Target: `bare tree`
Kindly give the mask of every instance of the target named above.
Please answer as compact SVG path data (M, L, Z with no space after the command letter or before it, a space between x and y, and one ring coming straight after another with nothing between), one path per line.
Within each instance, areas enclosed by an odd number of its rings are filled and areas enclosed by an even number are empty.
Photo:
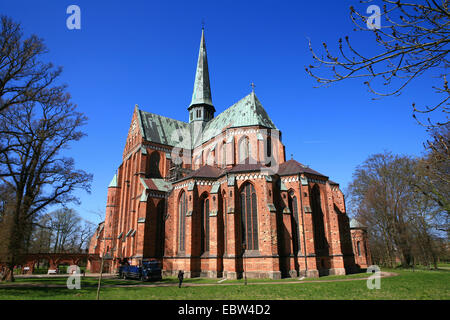
M90 221L84 220L77 234L77 237L75 242L77 251L81 252L88 249L90 240L94 234L96 229L96 225Z
M395 265L397 257L401 259L403 266L409 266L419 260L427 264L431 262L436 266L439 251L437 243L444 236L436 227L436 218L442 210L436 203L419 191L416 186L423 178L418 169L421 160L405 156L399 156L385 151L385 153L372 155L362 164L355 171L352 182L349 187L349 206L356 215L358 219L369 227L371 251L375 261L391 266Z
M82 218L74 209L64 208L60 208L39 218L38 223L33 224L33 230L29 248L29 252L35 253L52 252L58 253L65 252L82 252L86 250L90 239L95 231L96 225L93 223Z
M51 221L50 224L54 236L53 243L53 252L58 253L63 252L73 247L75 235L79 231L81 219L74 209L62 208L51 213L50 216ZM69 242L71 245L67 246Z
M55 95L61 94L66 90L66 85L53 85L62 71L61 67L56 68L50 63L44 63L38 59L44 54L47 53L47 49L42 39L38 38L35 34L24 39L20 24L5 16L1 16L0 45L0 113L12 106L16 105L20 105L31 101L36 102L47 103L52 100Z
M85 116L77 111L64 87L56 86L30 89L29 83L35 83L33 67L38 75L42 72L42 64L33 59L24 61L35 61L30 65L20 61L22 56L18 53L9 57L12 61L9 66L1 65L2 80L0 87L5 88L4 75L10 73L11 66L25 64L17 70L17 83L12 86L17 88L21 82L25 87L23 95L14 95L7 107L0 114L0 179L15 195L10 208L11 223L9 232L10 236L6 242L7 251L2 258L8 265L7 279L13 279L12 270L24 248L24 243L30 224L34 222L34 217L52 205L58 204L64 206L69 203L79 201L72 193L76 188L81 188L89 192L92 175L75 168L73 159L61 154L72 142L80 140L85 134L80 130L87 120ZM11 35L2 40L1 46L5 47L5 43L21 30L18 25L7 23ZM32 79L18 77L23 70L27 70ZM18 50L26 51L27 46L17 46ZM3 17L3 24L9 20ZM4 91L1 99L5 102ZM57 76L59 72L49 77ZM47 66L43 70L50 70Z
M31 242L28 248L28 252L33 253L46 253L51 252L50 247L51 249L52 234L53 232L51 228L50 222L51 222L49 214L45 214L39 217L36 217L37 222L33 226L33 231L31 237Z
M436 211L440 211L439 207L436 207L436 203L424 195L419 192L410 200L411 209L409 217L409 224L412 230L412 235L414 243L413 249L415 257L424 265L428 265L433 264L435 269L437 269L437 265L439 253L437 237L435 235L435 221Z
M333 50L324 42L322 54L314 50L310 40L309 47L316 64L306 67L306 72L317 80L320 86L326 86L349 79L361 79L371 93L376 97L399 95L413 81L429 74L439 78L440 85L430 87L436 94L437 102L418 108L413 102L412 116L431 133L432 139L425 144L426 156L420 160L416 169L421 178L410 180L410 184L437 203L444 210L437 210L436 218L440 218L442 230L448 230L450 183L449 171L450 163L450 145L448 113L450 93L447 76L449 64L448 55L450 48L450 21L449 2L445 0L418 1L408 0L383 0L383 5L379 12L368 16L359 12L351 5L350 10L350 18L355 26L355 31L367 32L373 35L373 40L380 52L365 54L364 48L356 48L348 36L339 39L337 48ZM431 120L431 115L436 115L439 110L443 112L445 120ZM426 121L420 120L419 114L428 116ZM380 25L374 24L371 18L379 19ZM366 5L372 1L360 1ZM387 231L378 230L388 236ZM389 255L391 248L386 248Z
M350 9L350 17L358 31L373 32L375 42L381 49L381 53L370 56L363 54L363 50L356 49L351 43L348 36L338 41L338 49L334 54L327 44L323 43L324 54L320 54L314 51L309 41L309 47L313 57L318 64L306 67L307 73L316 79L320 85L329 85L336 82L353 78L362 78L370 91L377 96L399 95L405 87L415 79L421 77L425 72L434 71L441 79L441 86L432 88L440 97L437 104L417 108L413 102L413 116L422 124L428 127L440 126L448 123L449 103L450 92L446 75L449 65L448 57L450 40L450 14L447 0L435 1L423 1L383 0L383 9L379 11L380 26L375 26L369 17L357 12L352 5ZM440 109L446 116L446 121L433 123L429 117L426 124L416 118L416 113L429 113ZM386 89L381 91L378 87Z
M439 230L446 232L450 236L450 226L449 222L450 212L450 123L436 128L431 129L431 140L427 141L426 155L420 161L418 167L418 173L423 178L414 182L414 186L422 193L437 204L442 209L437 212L436 216L437 226Z
M0 115L0 128L9 133L0 135L0 143L11 146L0 153L0 178L14 193L14 199L11 212L13 218L6 260L11 271L23 249L22 245L25 234L25 227L32 221L34 216L51 205L59 204L64 206L68 203L79 201L72 193L76 188L81 188L89 192L92 175L75 168L73 159L61 155L61 153L71 142L80 140L84 135L79 129L87 121L83 115L77 112L75 107L70 102L70 96L57 94L52 100L45 104L28 103L11 107L7 111Z
M390 153L372 155L360 166L355 170L353 182L350 184L349 189L354 205L367 215L372 215L376 226L381 233L386 243L386 248L390 255L398 252L402 260L404 266L410 265L412 260L410 234L407 225L407 210L406 205L410 195L410 189L405 177L412 175L412 160L408 158L395 156Z

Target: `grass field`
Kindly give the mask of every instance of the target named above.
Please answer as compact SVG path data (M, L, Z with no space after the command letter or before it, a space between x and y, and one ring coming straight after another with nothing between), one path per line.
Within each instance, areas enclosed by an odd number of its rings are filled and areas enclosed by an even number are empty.
M332 280L355 279L369 276L366 274L357 274L346 276L329 276L316 279L311 283L303 283L297 279L296 283L286 283L294 279L281 279L282 284L274 284L274 280L249 279L246 287L243 280L227 281L220 284L215 279L185 279L185 284L204 284L204 286L187 286L180 289L176 286L154 287L107 287L113 285L137 285L143 283L131 280L105 279L101 283L106 286L102 288L101 299L125 300L129 299L136 300L146 299L155 300L161 299L166 300L209 300L213 299L228 300L263 300L268 299L272 300L283 299L287 300L308 299L351 299L361 299L365 300L378 299L396 300L401 299L450 299L450 270L431 271L427 270L396 270L382 269L385 271L398 273L400 275L381 279L381 289L368 290L366 284L366 280L326 282ZM72 299L79 300L96 298L96 285L98 280L94 278L86 278L82 280L81 290L70 290L64 287L41 287L44 285L63 285L67 282L65 278L39 278L35 279L16 279L17 287L1 287L7 284L0 284L0 300L17 299L21 300L44 299L54 299L61 300ZM161 282L166 285L177 283L175 278L168 278ZM34 283L42 285L39 287L32 287ZM313 280L306 279L302 282ZM256 284L262 282L265 284Z

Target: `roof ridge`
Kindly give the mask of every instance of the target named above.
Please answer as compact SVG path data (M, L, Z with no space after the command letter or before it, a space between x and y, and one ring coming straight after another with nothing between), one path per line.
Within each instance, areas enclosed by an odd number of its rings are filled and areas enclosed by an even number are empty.
M242 98L220 113L205 125L204 132L208 132L209 129L217 130L217 134L213 135L207 137L202 139L202 144L220 134L223 130L231 125L233 127L240 127L260 125L261 126L274 129L277 129L277 127L269 116L267 112L264 108L254 92L252 92ZM241 117L237 122L236 119L228 121L222 119L227 119L232 118L232 112L235 108L240 107L248 101L255 108L249 108L253 116L250 120L248 118L243 120ZM222 121L227 123L223 123L223 128L213 128ZM239 121L244 122L244 124L239 125ZM247 112L245 112L241 115L246 115ZM246 124L245 121L250 122ZM238 108L239 111L242 108ZM238 122L238 125L235 123Z
M205 130L207 128L209 124L222 115L226 112L228 111L240 102L245 99L249 96L251 95L251 93L246 96L242 98L227 108L221 112L210 121L207 124L207 126L205 126Z
M159 117L165 118L171 120L183 123L187 125L189 125L189 123L181 120L179 120L165 116L161 115L151 112L146 111L144 110L138 109L139 111L149 114L155 115Z

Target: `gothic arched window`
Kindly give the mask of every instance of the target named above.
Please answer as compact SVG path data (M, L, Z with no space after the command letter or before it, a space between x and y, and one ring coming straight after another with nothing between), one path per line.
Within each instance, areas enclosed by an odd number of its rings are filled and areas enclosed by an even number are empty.
M223 216L224 234L224 251L226 254L227 250L227 207L226 194L224 191L223 196Z
M156 211L156 231L155 235L156 239L155 244L156 247L155 254L158 257L162 257L164 254L164 250L165 228L164 220L165 210L165 204L164 200L160 200L157 206Z
M317 256L318 255L328 255L328 246L325 234L324 218L322 209L321 204L320 190L317 184L312 188L311 194L312 214L313 221L314 241Z
M221 149L222 153L221 151L222 155L222 165L225 166L226 166L227 162L226 164L226 143L224 140L222 143L222 151Z
M295 253L299 252L301 247L300 244L299 223L299 219L298 208L297 199L293 191L292 191L289 196L289 206L292 213L292 225L293 245L294 253Z
M240 207L241 215L241 226L242 244L245 244L247 250L258 250L258 230L257 207L257 197L254 186L247 182L243 187L240 194L240 199L241 203Z
M187 210L187 207L186 194L183 190L182 193L179 199L179 203L178 207L179 213L179 251L184 251L185 249L185 222Z
M209 199L205 198L202 202L201 213L201 254L202 254L209 251L209 246L210 230L209 232L210 227L209 220Z
M156 151L154 151L149 157L146 164L146 176L149 178L161 178L161 175L159 167L160 161L160 154Z
M240 140L239 147L239 163L243 163L247 162L250 154L250 145L249 138L246 136L245 136Z
M266 142L266 157L269 158L271 157L272 153L272 143L271 138L272 137L268 136Z

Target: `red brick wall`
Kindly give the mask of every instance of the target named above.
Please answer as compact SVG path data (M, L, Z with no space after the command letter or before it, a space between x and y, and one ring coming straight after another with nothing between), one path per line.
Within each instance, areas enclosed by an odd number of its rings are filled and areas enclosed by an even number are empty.
M149 177L148 163L152 154L157 153L160 159L158 169L162 177L168 177L171 161L165 156L171 147L144 142L138 127L133 130L133 122L138 118L135 110L123 154L123 161L118 170L118 187L108 189L105 223L106 236L114 239L105 242L115 259L113 266L117 267L117 258L131 257L134 264L143 258L156 257L157 229L157 206L160 201L166 201L163 268L166 273L174 274L183 269L187 276L227 276L231 278L242 276L243 271L254 277L270 277L329 274L341 274L352 270L355 264L344 198L337 185L330 185L326 177L305 174L309 182L304 186L299 175L279 177L275 175L269 176L260 172L237 173L233 186L228 184L227 176L219 177L220 188L218 193L211 194L213 179L182 180L173 184L173 190L168 193L165 200L163 194L149 195L147 201L140 201L144 188L139 178ZM245 183L252 183L257 194L258 238L258 250L253 252L248 251L242 256L239 193ZM233 135L233 143L227 144L227 166L231 166L239 160L238 141L245 135L250 139L251 156L258 160L265 159L265 141L257 140L262 128L251 127L243 129L228 129L228 133ZM317 256L315 248L313 218L311 199L311 190L316 184L319 189L328 253L324 256ZM200 216L202 194L210 200L210 251L201 255ZM183 253L178 251L179 217L178 210L179 198L182 191L187 193L187 211L193 213L185 217L186 248ZM298 213L299 250L294 251L293 222L293 213L289 206L289 195L296 197ZM284 145L272 135L272 155L278 164L285 161ZM222 152L221 144L226 138L222 136L218 138L214 154L217 163L221 166ZM90 246L90 252L99 252L104 244L94 236ZM188 191L188 184L195 181L196 185L192 191ZM125 236L131 230L135 230L134 236ZM204 152L201 164L208 161ZM204 146L212 147L213 143L207 142ZM364 235L356 235L365 241ZM185 163L183 167L189 168L190 164ZM359 259L359 265L365 265Z
M368 246L367 231L361 228L351 228L351 234L353 249L355 260L357 267L364 269L368 267L372 264L370 250ZM359 244L359 252L358 249L358 242Z

